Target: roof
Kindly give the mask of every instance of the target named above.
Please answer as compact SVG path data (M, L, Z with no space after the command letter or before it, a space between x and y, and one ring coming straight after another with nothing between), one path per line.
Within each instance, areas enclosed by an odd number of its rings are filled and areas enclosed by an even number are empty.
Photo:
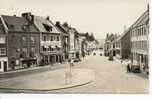
M8 31L12 31L25 32L25 30L24 26L27 26L28 22L27 20L22 17L12 16L2 15L2 17L8 29ZM28 25L28 29L26 29L26 31L31 32L38 32L38 31L34 25Z
M39 30L40 32L53 33L60 33L55 26L51 21L46 19L46 18L38 16L34 16L34 22L36 26ZM49 31L44 27L47 26L51 28L51 30Z
M119 36L117 40L121 40L128 32L129 34L130 28L129 28L125 31L124 32L120 37Z
M149 11L148 10L144 12L137 20L138 21L134 21L136 22L132 25L132 28L139 26L140 26L147 23L149 20Z
M59 25L55 25L60 32L67 36L69 35L67 31L65 29L61 24L57 24Z

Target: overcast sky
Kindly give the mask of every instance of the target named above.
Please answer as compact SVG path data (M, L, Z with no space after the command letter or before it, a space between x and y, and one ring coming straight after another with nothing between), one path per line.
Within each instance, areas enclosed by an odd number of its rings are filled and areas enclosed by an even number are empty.
M119 34L123 33L125 25L127 27L128 27L135 22L140 15L147 9L148 0L0 0L0 14L9 15L13 15L15 14L19 16L21 15L21 13L29 11L36 15L45 17L49 15L51 20L54 22L56 21L67 22L72 26L76 28L79 32L92 32L94 33L96 38L100 39L101 38L105 38L106 33L119 33Z

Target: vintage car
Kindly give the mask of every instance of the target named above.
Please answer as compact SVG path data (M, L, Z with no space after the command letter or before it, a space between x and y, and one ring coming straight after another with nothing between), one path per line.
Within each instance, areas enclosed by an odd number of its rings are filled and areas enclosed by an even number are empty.
M141 71L140 66L136 65L131 65L131 71L135 73L140 73Z

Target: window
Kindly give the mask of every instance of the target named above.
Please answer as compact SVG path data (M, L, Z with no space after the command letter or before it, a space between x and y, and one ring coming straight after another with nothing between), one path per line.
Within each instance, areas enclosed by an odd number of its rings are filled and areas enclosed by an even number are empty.
M46 51L46 48L44 47L42 47L42 51Z
M35 37L30 37L30 39L31 43L35 43Z
M0 48L0 55L6 55L6 48Z
M51 41L53 41L53 36L51 36Z
M144 28L142 28L142 35L144 35Z
M0 70L1 68L1 60L0 62Z
M6 37L2 36L4 37L0 37L0 44L5 44L6 42Z
M35 48L31 48L31 50L29 56L33 58L34 56L35 58Z
M46 41L47 39L47 37L45 36L43 36L43 41Z
M31 51L34 52L35 52L35 48L31 48Z
M146 29L144 27L144 35L146 35Z
M57 36L57 41L59 41L59 36Z
M23 41L26 41L26 37L24 35L22 38Z

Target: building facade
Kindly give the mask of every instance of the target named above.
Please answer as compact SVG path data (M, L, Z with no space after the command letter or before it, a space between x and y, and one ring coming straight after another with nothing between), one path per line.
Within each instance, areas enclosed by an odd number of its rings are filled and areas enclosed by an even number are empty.
M148 57L149 41L148 37L149 33L149 10L148 10L142 14L138 19L131 27L131 34L130 32L131 40L131 50L132 64L140 67L141 70L146 67L147 69L148 67Z
M7 36L5 32L5 29L3 24L4 22L2 16L0 18L0 72L8 71L7 70L8 66L8 62L7 51Z
M5 54L7 58L5 58L6 63L4 63L3 67L4 69L4 71L12 70L16 69L27 68L31 66L36 66L38 57L39 55L39 33L33 22L33 16L26 16L22 15L22 17L12 16L10 16L2 15L1 18L2 25L4 30L2 34L4 34L3 38L0 39L6 44L0 45L3 47L6 47L6 54ZM4 65L8 65L6 66L4 66ZM4 52L4 50L2 47L3 50Z
M64 25L60 24L60 22L56 22L56 24L55 24L57 28L61 33L61 42L62 50L63 56L62 54L63 58L63 61L66 61L68 59L69 55L70 46L68 45L70 45L69 38L70 34L69 36L68 30L67 32L66 29L62 26Z
M116 53L116 57L122 59L126 59L130 58L131 53L131 49L130 34L130 27L129 29L124 31L124 32L121 36L116 39L115 44Z
M41 60L39 64L42 65L46 65L50 64L53 65L55 63L62 63L62 53L61 38L61 34L57 29L55 25L53 24L49 18L50 17L46 17L34 16L34 23L37 28L38 28L40 35L40 54Z

